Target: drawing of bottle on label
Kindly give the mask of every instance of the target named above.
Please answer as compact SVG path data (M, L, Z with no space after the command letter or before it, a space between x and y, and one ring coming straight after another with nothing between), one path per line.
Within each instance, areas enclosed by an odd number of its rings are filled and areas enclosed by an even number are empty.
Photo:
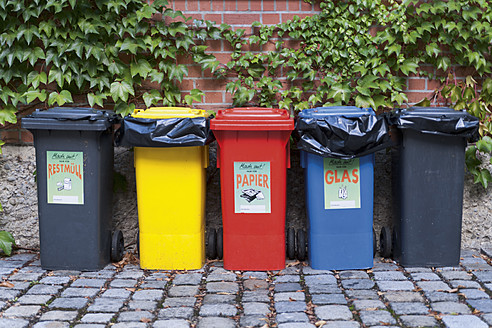
M72 182L70 178L66 178L62 181L64 182L60 181L56 183L58 192L59 191L66 190L71 190L72 188Z
M341 186L338 191L338 198L343 199L347 199L348 197L347 187L345 186Z
M265 198L263 194L260 190L256 190L251 188L252 189L246 189L242 190L242 195L241 193L240 197L244 198L250 203L256 199L261 200L262 200Z

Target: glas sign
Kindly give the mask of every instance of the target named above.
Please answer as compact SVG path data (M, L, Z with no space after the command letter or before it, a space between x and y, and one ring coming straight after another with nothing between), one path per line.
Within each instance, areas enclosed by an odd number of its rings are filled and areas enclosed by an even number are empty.
M360 208L360 174L359 159L357 158L346 160L342 159L324 158L324 199L325 209L337 209Z

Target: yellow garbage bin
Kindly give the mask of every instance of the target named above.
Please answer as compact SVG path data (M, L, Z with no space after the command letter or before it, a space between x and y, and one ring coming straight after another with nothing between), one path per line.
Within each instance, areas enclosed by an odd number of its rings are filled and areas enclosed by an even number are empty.
M205 219L206 168L209 162L208 153L208 146L181 146L180 139L191 119L202 118L201 125L208 116L206 111L186 108L162 107L156 107L143 110L136 110L131 117L154 123L151 138L157 141L170 137L174 142L163 147L134 146L134 161L136 178L139 233L140 267L144 269L173 270L190 270L202 268L205 260L205 243L204 239ZM184 133L186 139L190 139L188 134ZM196 128L192 123L191 130Z

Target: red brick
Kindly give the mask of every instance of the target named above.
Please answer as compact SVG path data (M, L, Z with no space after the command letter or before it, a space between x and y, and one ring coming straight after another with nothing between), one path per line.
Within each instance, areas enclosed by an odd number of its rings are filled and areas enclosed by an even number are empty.
M456 76L459 77L465 77L469 75L473 76L474 75L477 73L473 67L468 67L456 66L458 67L453 67L455 71Z
M262 23L266 25L274 25L280 23L280 15L275 13L276 14L271 14L263 13L262 16L263 20Z
M222 22L222 14L204 14L204 19L210 21L217 23L219 26Z
M224 22L228 24L243 25L249 25L256 21L260 21L260 15L258 14L248 14L244 13L240 14L230 14L226 13L225 15L224 13Z
M231 61L231 53L214 53L214 54L217 59L221 64L225 64Z
M224 1L222 0L210 0L206 2L209 3L210 9L210 11L223 11L224 9ZM201 9L204 10L206 9Z
M192 58L189 54L183 55L185 54L181 54L177 56L177 63L182 64L192 64L194 63Z
M181 11L185 11L186 9L186 0L174 0L173 3L173 8L175 11L179 10Z
M17 130L0 130L1 134L1 138L0 139L6 143L11 143L9 144L15 143L19 143L20 140L19 135L19 131Z
M291 12L296 11L300 11L300 5L298 0L292 0L288 1L288 10ZM303 2L302 0L301 2Z
M320 5L321 2L319 1L315 1L314 4L314 11L319 12L321 12L322 11Z
M192 19L187 21L186 23L189 25L194 24L193 21L194 20L203 20L204 18L204 17L203 13L193 14L184 13L186 17L191 17Z
M33 137L32 133L26 130L22 130L21 133L21 141L24 143L33 143Z
M441 87L442 85L440 81L436 80L428 80L427 83L427 89L430 90L435 90Z
M188 77L202 77L203 73L201 67L197 65L190 65L192 66L188 66L188 72L189 70Z
M263 7L263 11L275 11L275 0L264 0L262 1ZM253 2L252 5L253 7Z
M214 52L221 51L222 49L222 40L213 40L209 39L204 43L208 46L207 51L208 52Z
M224 42L223 45L223 51L231 52L235 51L234 50L230 43L228 42Z
M227 104L231 104L228 106L232 106L233 101L232 94L228 92L225 93L225 97L224 102Z
M228 83L224 80L220 79L197 79L196 82L196 88L205 91L225 91L226 83Z
M246 52L259 52L260 50L260 45L258 44L246 44L242 46L242 50Z
M204 102L207 103L223 103L223 93L221 92L205 92Z
M184 79L179 85L180 90L183 91L190 91L195 88L194 83L195 80L191 79Z
M224 11L236 11L236 0L227 0L225 1L224 2Z
M286 22L294 19L294 16L298 16L301 19L310 16L314 15L313 14L305 13L283 13L282 12L281 17L282 22Z
M262 11L262 1L258 1L252 0L254 1L250 1L250 10L253 11ZM265 10L264 8L263 10Z
M301 0L300 2L301 4L301 9L299 10L304 11L313 11L313 5L309 3L304 2L306 1ZM315 2L318 3L318 1Z
M432 93L430 92L406 92L408 99L408 103L415 104L413 103L417 103L421 101L425 98L430 99L430 98L432 95Z
M276 6L275 10L278 11L287 11L287 1L289 0L275 0Z
M285 42L285 46L290 48L292 49L296 49L300 47L300 43L302 43L298 40L297 40L290 39Z
M424 79L409 79L407 80L408 84L408 90L412 90L410 91L417 90L426 90L426 80Z
M192 0L188 0L186 1L187 7L187 11L197 11L201 9L199 7L200 1Z
M237 0L237 10L240 11L249 11L250 9L250 1L248 0ZM254 9L252 8L251 8L252 10ZM253 10L258 10L256 9L255 9Z
M275 43L269 42L261 46L261 51L265 52L272 51L276 51L276 48Z

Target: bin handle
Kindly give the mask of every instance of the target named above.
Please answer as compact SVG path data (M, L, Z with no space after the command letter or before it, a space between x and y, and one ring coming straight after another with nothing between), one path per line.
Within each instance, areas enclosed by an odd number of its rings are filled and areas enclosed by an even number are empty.
M290 153L290 142L288 141L286 145L286 151L287 159L286 157L287 162L286 165L287 163L287 168L291 168L291 162L290 158L291 160Z
M220 168L220 155L221 151L220 150L220 146L218 142L215 144L217 145L216 156L216 162L217 162L216 164L217 168Z
M206 169L209 165L209 146L207 145L203 147L202 153L203 159L202 157L203 163L203 168L205 168Z
M87 116L67 116L56 118L57 120L62 121L71 121L86 120L93 121L98 119L93 116L89 115L85 115Z

